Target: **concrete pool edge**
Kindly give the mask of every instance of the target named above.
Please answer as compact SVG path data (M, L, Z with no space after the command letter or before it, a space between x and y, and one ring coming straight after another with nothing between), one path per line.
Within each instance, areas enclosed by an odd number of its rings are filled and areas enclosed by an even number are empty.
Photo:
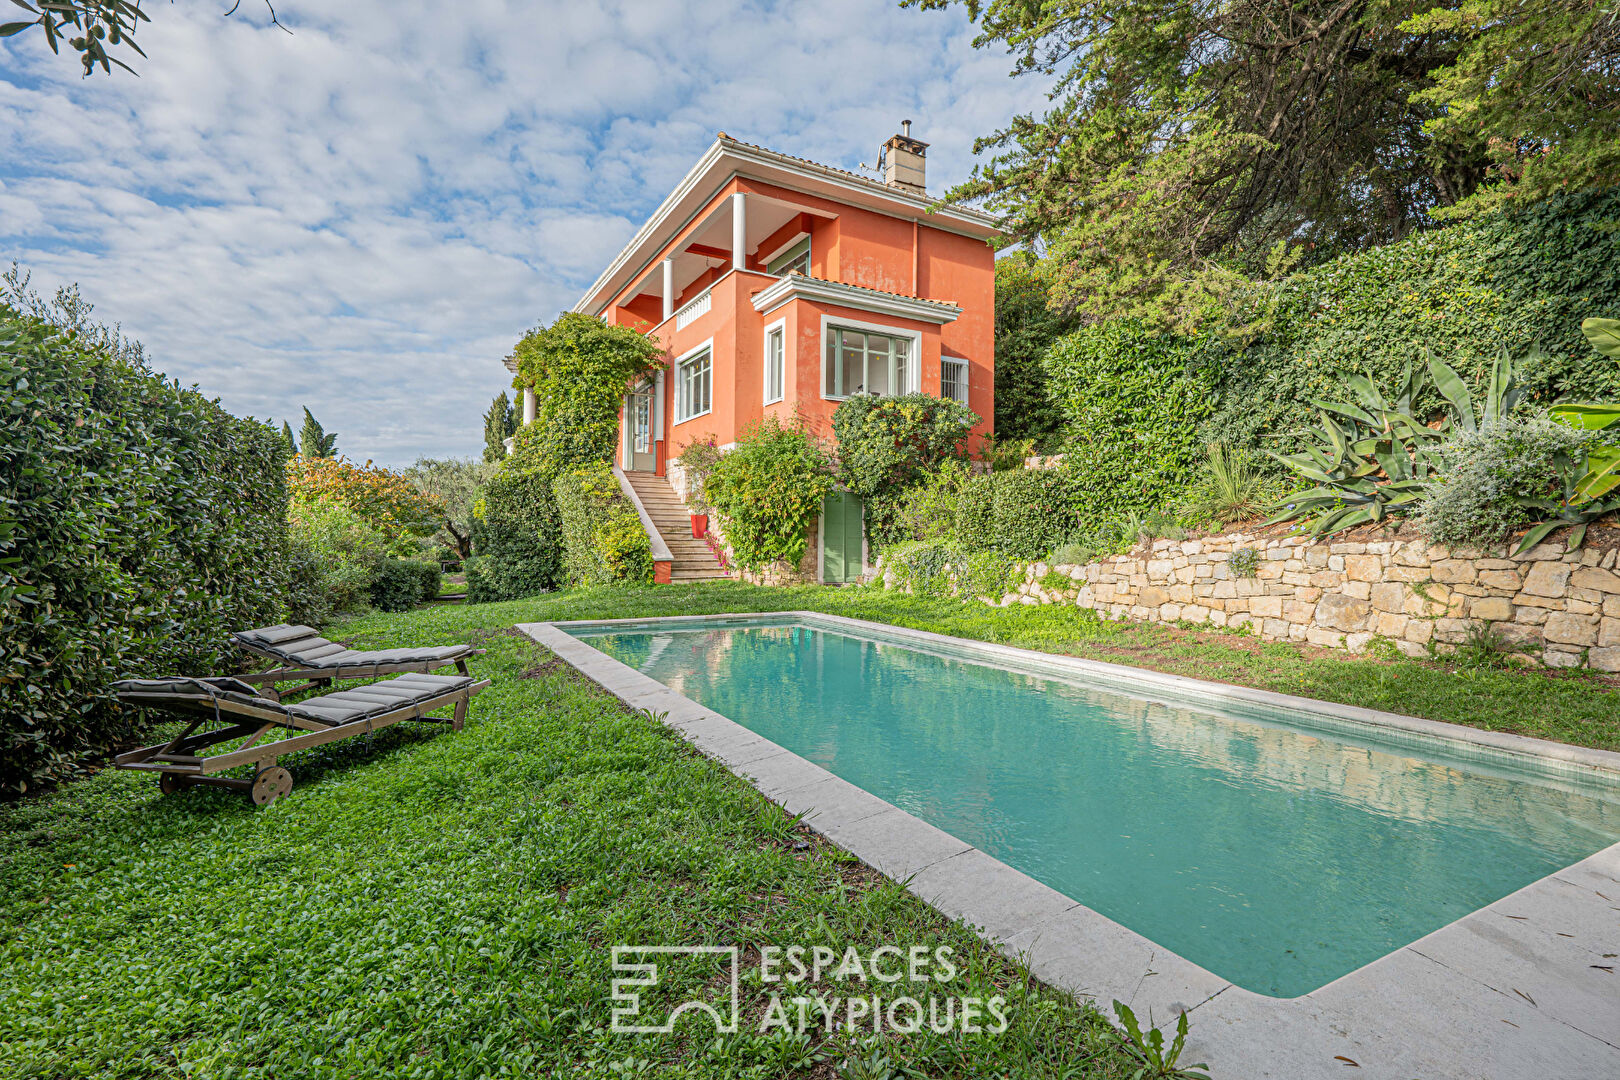
M1226 700L1252 700L1273 708L1341 710L1341 718L1456 741L1456 726L1001 646L807 611L518 624L518 628L628 705L664 715L664 723L825 836L949 916L971 924L1045 981L1107 1006L1116 997L1163 1024L1176 1007L1196 1010L1185 1061L1209 1061L1218 1078L1340 1076L1353 1060L1360 1076L1546 1077L1552 1067L1592 1075L1620 1075L1620 977L1601 968L1604 947L1620 952L1614 929L1620 905L1620 843L1562 870L1298 999L1275 999L1245 991L984 853L617 661L566 630L790 621L955 647L1026 662L1030 656L1060 661L1069 672L1162 685ZM1610 775L1620 773L1620 755L1462 728L1488 746L1529 757L1543 746L1568 751L1557 760Z

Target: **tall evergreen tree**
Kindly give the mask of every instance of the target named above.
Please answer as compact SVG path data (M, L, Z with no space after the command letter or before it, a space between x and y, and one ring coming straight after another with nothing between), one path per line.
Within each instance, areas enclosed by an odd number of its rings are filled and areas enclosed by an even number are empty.
M298 453L298 446L289 422L284 420L282 434L282 440L284 444L288 458L295 457Z
M517 418L515 406L504 391L494 399L484 416L485 445L483 459L486 463L497 463L507 456L504 440L514 434L517 428Z
M305 406L303 424L300 439L301 452L305 458L328 458L335 455L337 433L327 434L309 410Z

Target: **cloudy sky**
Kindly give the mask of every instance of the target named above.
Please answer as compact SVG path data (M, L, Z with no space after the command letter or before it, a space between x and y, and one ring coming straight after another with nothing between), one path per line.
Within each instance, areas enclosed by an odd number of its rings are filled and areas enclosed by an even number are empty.
M75 281L103 318L144 342L157 367L245 414L298 421L308 404L350 457L403 466L419 456L476 455L482 448L481 413L510 380L499 362L524 331L568 308L719 132L850 169L867 160L904 117L930 145L930 188L937 191L970 171L972 138L1041 103L1042 86L1010 77L1005 53L971 48L972 29L961 12L914 12L882 0L547 3L278 0L276 11L292 34L273 29L253 0L227 19L223 0L148 4L153 20L137 36L148 56L131 75L80 77L75 58L53 59L36 31L0 41L0 260L21 262L42 292Z

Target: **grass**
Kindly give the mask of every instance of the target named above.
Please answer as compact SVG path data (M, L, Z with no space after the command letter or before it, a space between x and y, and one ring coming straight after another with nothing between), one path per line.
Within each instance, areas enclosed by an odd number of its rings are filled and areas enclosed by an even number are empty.
M813 836L724 769L698 755L649 716L624 709L530 642L500 629L534 605L433 608L363 619L345 630L376 647L475 639L489 650L474 669L494 684L477 698L464 732L401 726L285 759L298 781L291 796L260 810L231 794L203 789L160 798L151 778L111 769L0 811L0 1076L411 1077L533 1076L830 1077L1121 1077L1132 1071L1108 1026L1091 1007L1041 985L961 928ZM951 947L961 973L938 993L1005 998L1010 1028L1002 1035L792 1035L755 1033L766 999L756 966L743 965L743 1033L718 1040L694 1021L663 1037L608 1033L612 944L658 944L785 945ZM724 996L714 963L676 970L647 1000L666 1009L692 991L711 1001ZM822 985L824 992L871 994L871 985Z
M508 628L518 621L807 608L1615 749L1620 747L1620 699L1597 677L1348 656L1175 627L1105 623L1071 606L992 608L857 589L768 590L726 583L580 591L507 604L435 607L350 621L334 632L377 648L474 639L489 649L474 671L494 684L476 699L464 732L401 727L288 758L298 782L291 796L262 811L227 793L201 790L162 799L149 778L110 770L0 811L0 1076L316 1076L1120 1077L1134 1070L1095 1009L1043 986L959 927L816 838L725 770L691 751L650 716L628 711ZM612 944L762 945L952 947L962 971L945 993L1006 999L1010 1028L1000 1036L755 1034L766 991L745 962L743 1034L717 1040L694 1022L665 1037L608 1033ZM713 965L681 969L647 1001L668 1006L689 992L719 998Z

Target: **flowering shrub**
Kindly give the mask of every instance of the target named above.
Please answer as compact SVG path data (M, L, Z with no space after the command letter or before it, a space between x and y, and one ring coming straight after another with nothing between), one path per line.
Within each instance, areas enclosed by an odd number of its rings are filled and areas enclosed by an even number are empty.
M416 546L409 538L431 536L445 520L445 508L440 500L424 493L405 476L373 465L369 460L362 466L343 458L307 458L301 455L288 461L287 472L289 493L294 501L333 503L347 508L383 534L400 553L410 553Z

